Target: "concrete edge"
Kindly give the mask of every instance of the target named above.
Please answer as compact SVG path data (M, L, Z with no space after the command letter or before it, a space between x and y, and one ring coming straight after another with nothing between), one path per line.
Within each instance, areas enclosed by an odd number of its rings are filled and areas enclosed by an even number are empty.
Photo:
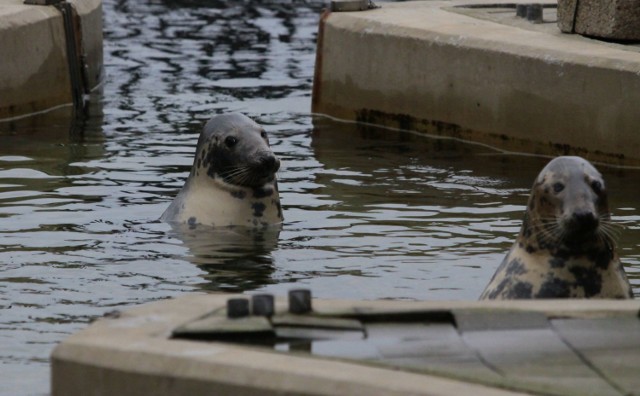
M463 394L486 395L509 395L518 393L436 376L413 373L368 365L301 355L279 353L266 349L211 342L207 343L168 339L173 328L225 305L229 295L205 295L193 295L147 304L130 309L111 318L102 318L84 330L68 338L56 347L52 355L52 394L66 396L100 394L134 395L143 394L166 395L186 394L193 395L210 393L211 389L233 394L328 395L459 395ZM639 315L640 301L576 300L416 302L372 301L314 300L314 310L319 313L344 312L355 308L382 312L396 310L411 312L418 310L475 309L532 310L563 317L597 317L613 315ZM277 298L277 310L284 311L286 303L285 298Z
M520 2L516 0L489 0L482 2L471 0L442 0L414 1L384 3L383 7L402 15L403 20L401 24L387 20L383 14L374 14L375 10L362 12L331 13L333 22L340 26L348 27L356 20L366 21L370 31L374 32L380 28L385 30L388 35L422 38L428 37L433 39L433 44L453 44L470 48L485 49L489 48L493 51L526 57L545 56L548 62L560 62L568 64L579 64L595 68L600 67L611 68L636 74L640 72L637 68L640 48L630 47L620 44L606 42L577 35L564 34L559 31L552 35L542 33L538 30L527 28L527 22L524 26L504 25L490 19L483 19L472 14L478 5L512 5ZM536 4L550 5L557 4L556 0L539 0ZM435 14L425 19L423 14L414 10L423 11L427 10ZM571 43L571 47L567 47L567 38Z
M634 106L640 99L640 50L558 32L551 34L470 16L468 10L455 7L480 4L471 0L384 3L382 9L361 12L331 13L322 17L320 24L312 112L344 119L452 137L484 143L504 151L540 155L580 155L595 162L634 167L640 165L640 145L635 132L640 120ZM514 4L508 1L498 0L485 3Z

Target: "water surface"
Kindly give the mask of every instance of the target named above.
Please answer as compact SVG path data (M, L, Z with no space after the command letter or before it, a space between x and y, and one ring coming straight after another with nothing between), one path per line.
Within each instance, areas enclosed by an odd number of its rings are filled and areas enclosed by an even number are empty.
M316 297L373 299L444 300L476 299L518 232L530 185L548 159L505 154L484 146L335 121L309 115L316 26L322 3L257 2L161 1L132 2L105 0L105 81L102 94L94 95L90 117L73 121L65 111L0 124L0 395L48 393L48 356L56 343L106 312L146 302L202 291L247 292L264 291L283 294L292 287L310 287ZM230 111L241 111L265 126L283 165L278 177L286 221L277 238L266 236L257 244L253 238L216 232L180 234L157 219L186 179L200 128L211 115ZM614 219L626 226L618 244L636 293L640 294L640 219L637 195L640 175L639 171L601 168L607 180Z

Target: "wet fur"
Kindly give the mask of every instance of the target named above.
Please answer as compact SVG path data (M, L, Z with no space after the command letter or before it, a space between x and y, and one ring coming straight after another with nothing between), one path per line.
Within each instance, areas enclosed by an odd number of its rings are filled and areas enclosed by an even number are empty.
M632 290L616 251L613 234L617 231L611 221L604 181L601 175L590 163L579 157L558 157L550 162L541 172L534 183L522 227L516 241L480 297L482 299L580 298L603 298L624 299L633 298Z
M207 122L199 138L194 161L189 177L182 189L160 219L175 224L184 224L192 228L200 224L215 227L242 226L261 228L281 223L283 219L275 173L279 169L280 162L271 150L265 131L257 124L246 116L239 114L229 114L214 117Z

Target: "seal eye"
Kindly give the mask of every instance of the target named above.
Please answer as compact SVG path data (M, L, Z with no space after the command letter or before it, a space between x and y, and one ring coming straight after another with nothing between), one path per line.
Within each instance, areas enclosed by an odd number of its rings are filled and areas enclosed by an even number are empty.
M238 143L238 139L232 136L228 136L225 140L225 144L228 148L232 148L233 147Z
M265 131L261 131L261 132L260 136L264 139L266 140L267 138L267 133Z
M555 183L554 183L552 187L554 192L556 193L556 194L561 192L564 188L565 187L563 183L557 182Z
M591 187L593 191L597 194L599 194L602 192L603 188L601 181L595 180L591 182Z

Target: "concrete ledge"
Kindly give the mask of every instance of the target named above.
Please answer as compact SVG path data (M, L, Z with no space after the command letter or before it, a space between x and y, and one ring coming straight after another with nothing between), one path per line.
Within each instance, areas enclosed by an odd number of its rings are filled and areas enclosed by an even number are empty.
M62 14L53 6L24 5L22 0L0 0L0 44L3 60L0 64L0 120L72 103L71 83L68 65ZM102 17L101 0L70 0L78 12L82 27L82 46L87 59L87 81L90 88L94 88L101 82L103 61L102 50Z
M225 305L229 295L191 295L185 297L148 304L99 320L83 331L70 337L59 345L52 354L52 394L69 396L80 395L206 395L211 394L264 395L512 395L521 393L435 376L306 355L275 352L269 349L216 342L169 340L173 329ZM508 311L534 311L557 317L606 317L618 315L636 317L640 308L640 302L601 300L452 302L334 301L313 300L316 313L335 314L350 312L409 312L446 309ZM284 299L276 299L276 311L286 311Z
M640 0L558 0L558 26L563 32L580 34L604 38L612 40L640 40Z
M573 35L561 34L554 21L537 25L529 24L511 13L503 14L482 9L480 2L458 1L393 2L375 10L343 13L326 13L321 20L312 106L313 111L344 119L368 122L479 141L508 150L550 155L577 154L592 160L624 165L640 165L640 136L636 133L640 120L640 48L605 43ZM500 0L486 3L501 4L506 8L514 6Z

